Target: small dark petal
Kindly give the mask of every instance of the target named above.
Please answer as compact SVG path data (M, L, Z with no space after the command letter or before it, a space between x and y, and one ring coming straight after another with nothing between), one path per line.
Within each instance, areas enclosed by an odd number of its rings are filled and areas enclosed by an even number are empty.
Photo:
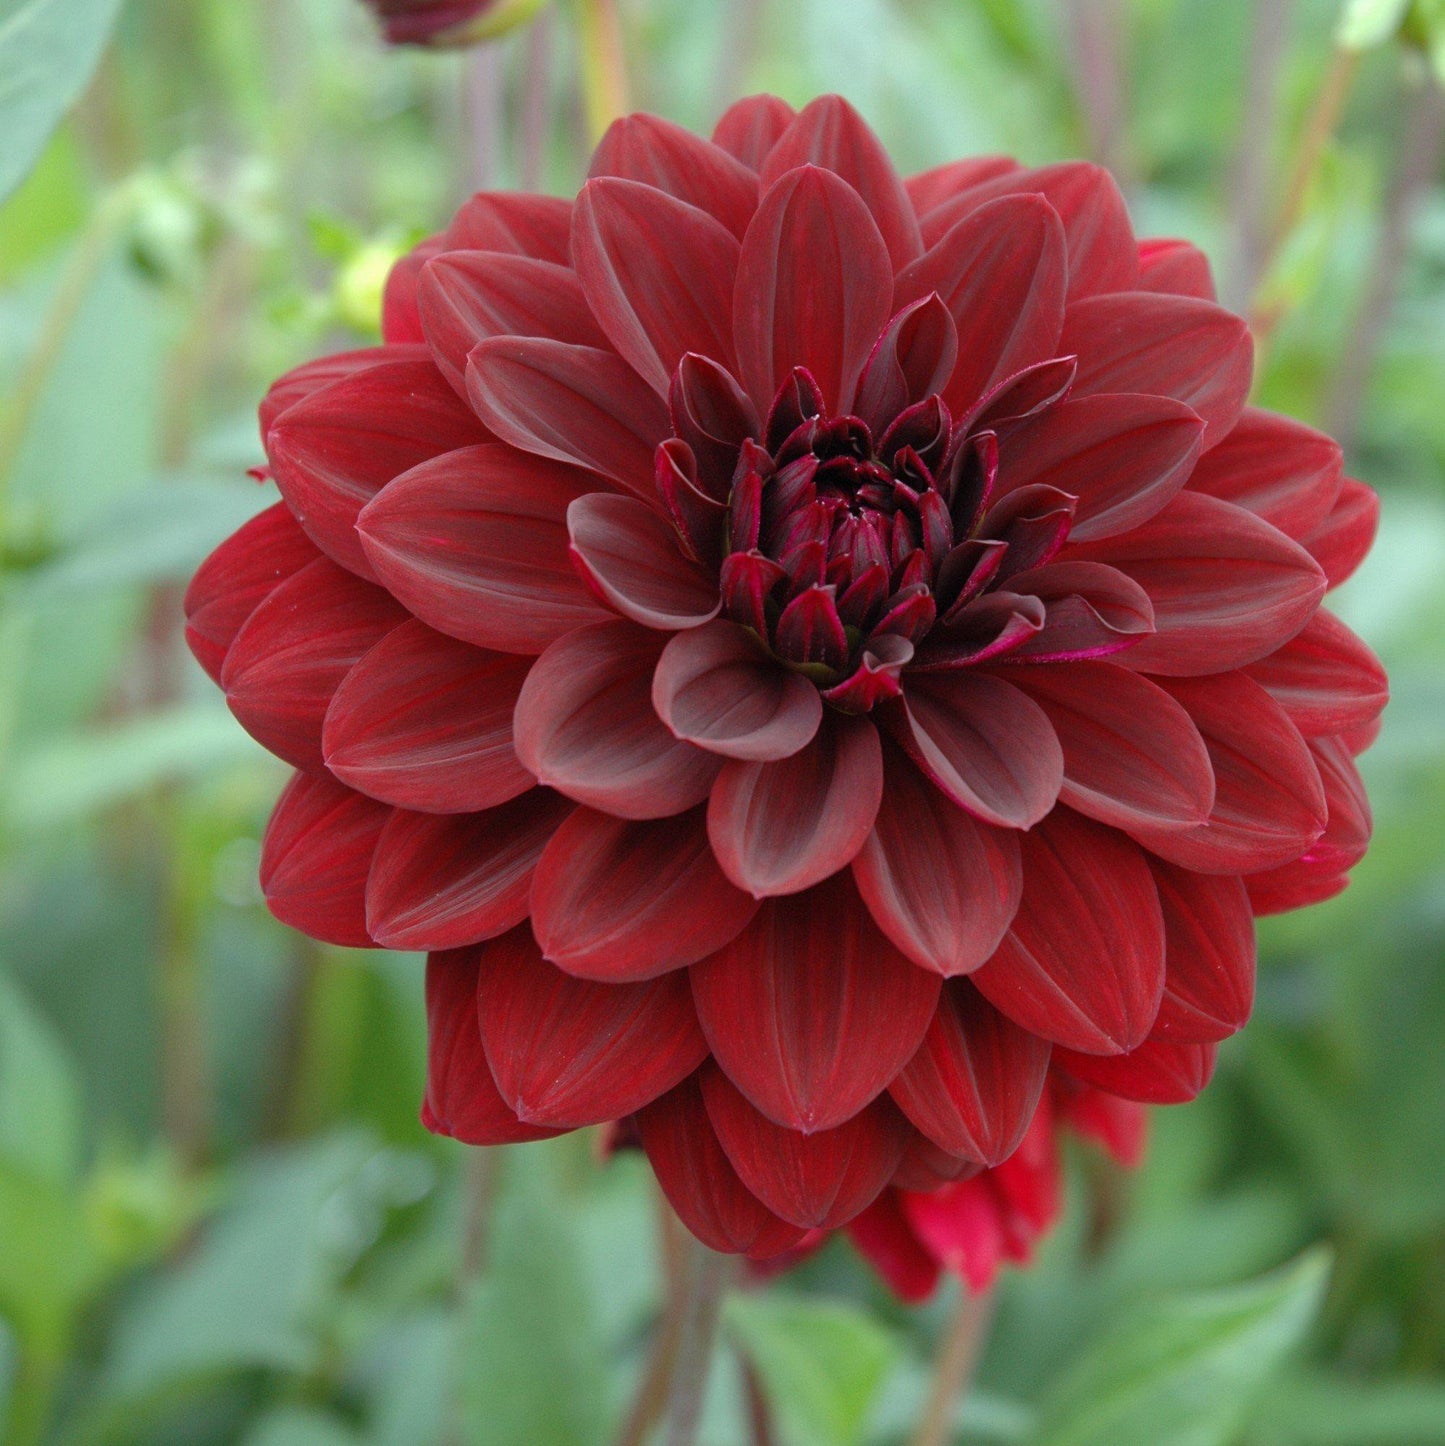
M734 484L729 504L729 544L732 551L744 551L757 547L760 534L763 485L763 477L756 471L749 470Z
M985 396L959 425L964 433L993 427L1008 421L1017 421L1034 415L1063 400L1071 388L1077 369L1077 357L1066 356L1037 363L1003 380Z
M807 368L799 367L793 370L778 392L769 411L764 434L765 445L769 452L776 454L781 452L789 438L807 421L824 415L824 400L817 382Z
M826 545L817 540L803 542L783 555L780 560L794 590L823 586L826 580L827 560Z
M824 549L825 560L830 553L829 542L832 532L832 514L830 509L815 502L785 516L775 528L769 528L765 534L766 551L781 558L794 549L808 543L820 544Z
M925 461L913 447L905 447L896 454L893 463L895 471L894 480L895 493L907 493L909 501L916 501L917 496L925 491L934 490L935 481L933 468Z
M775 632L775 644L779 653L790 661L800 665L817 663L834 669L841 668L846 660L848 647L845 629L837 611L832 587L813 586L800 593L784 608Z
M723 500L734 473L742 443L759 435L760 426L755 407L729 372L718 363L692 352L683 357L672 377L669 400L674 433L691 447L698 459L700 478L708 492Z
M921 641L931 629L936 617L936 604L930 591L924 584L917 584L889 600L883 617L874 629L874 635L894 635L902 637L913 643Z
M999 580L1019 572L1041 566L1053 558L1068 537L1078 498L1045 484L1031 484L1008 493L990 509L983 522L982 533L1008 543L1008 551L998 573Z
M914 554L920 550L921 537L918 528L909 516L899 513L893 519L893 525L890 537L890 557L895 571L899 571L907 566Z
M946 625L952 623L971 600L985 589L997 574L1007 549L1007 542L973 538L964 541L950 551L939 570L935 582L935 592L944 610L942 619Z
M915 548L907 554L894 570L893 583L894 591L899 592L917 586L929 586L930 576L927 556L921 549Z
M966 438L945 467L940 477L941 489L950 504L956 537L972 536L976 531L994 491L998 473L998 439L994 432L981 432Z
M938 492L931 490L923 494L918 503L918 513L922 529L922 543L931 567L936 573L941 567L953 543L952 519L946 503Z
M926 672L967 667L990 660L996 660L1020 647L1043 631L1047 615L1044 603L1037 597L994 591L977 598L953 616L946 633L941 630L930 638L913 665L915 671Z
M952 421L947 408L940 397L934 395L910 407L898 416L882 437L877 448L879 457L896 468L899 464L899 455L906 448L914 450L930 474L940 465L947 451L953 431Z
M728 507L703 491L698 485L696 460L687 443L675 438L659 445L655 457L655 480L659 494L688 556L697 561L716 565L721 559Z
M771 550L778 550L787 544L778 539L786 535L782 530L800 510L807 510L817 499L815 480L818 469L818 460L810 454L787 465L768 481L763 492L762 530Z
M886 634L871 639L863 652L858 666L846 680L823 692L823 697L835 706L849 712L867 712L880 702L901 695L900 673L913 656L913 645L907 639L894 635Z
M952 316L936 293L931 293L897 313L880 336L861 377L855 410L876 434L910 405L938 392L951 376L957 357L957 332Z
M852 548L855 573L874 565L891 566L891 560L888 545L883 532L885 521L878 513L868 512L859 518Z
M720 571L720 586L724 610L732 619L752 629L765 639L768 635L767 600L771 591L786 574L778 563L756 551L734 553L724 559Z
M839 613L846 625L867 630L869 620L883 603L888 594L889 578L887 569L879 565L873 565L854 575L854 579L843 593L837 604Z

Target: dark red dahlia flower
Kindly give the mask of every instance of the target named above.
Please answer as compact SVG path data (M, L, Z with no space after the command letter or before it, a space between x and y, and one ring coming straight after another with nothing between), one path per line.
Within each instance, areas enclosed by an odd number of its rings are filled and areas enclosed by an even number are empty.
M282 500L220 547L188 596L192 645L248 731L297 769L265 837L261 881L276 916L325 941L428 951L429 1127L477 1144L516 1140L627 1117L685 1222L713 1247L767 1256L859 1215L891 1182L916 1191L1007 1160L1025 1138L1051 1069L1126 1100L1191 1099L1252 1005L1255 915L1332 894L1365 849L1370 817L1354 764L1387 696L1379 663L1319 602L1368 549L1376 505L1326 436L1246 405L1252 354L1245 323L1216 305L1203 256L1184 242L1136 241L1118 189L1099 167L967 160L900 182L875 136L835 97L794 113L765 97L733 107L709 142L647 115L618 122L601 142L579 200L482 193L396 270L387 292L383 347L312 362L279 381L261 409L268 460Z
M389 44L437 47L465 46L492 36L527 18L539 8L544 0L362 0L378 18L385 39Z

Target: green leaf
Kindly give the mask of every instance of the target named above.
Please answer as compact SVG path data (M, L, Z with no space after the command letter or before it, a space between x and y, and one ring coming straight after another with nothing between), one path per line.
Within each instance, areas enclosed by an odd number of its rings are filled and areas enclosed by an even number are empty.
M121 7L121 0L0 0L0 133L6 137L0 152L0 201L4 200L28 174L55 128L86 86L108 41Z
M1437 1379L1408 1379L1353 1381L1311 1375L1289 1380L1272 1389L1253 1428L1262 1446L1436 1446L1445 1439L1445 1383Z
M53 1031L5 976L0 973L0 1157L30 1175L60 1186L74 1179L80 1163L82 1116L80 1090L71 1061Z
M607 1380L600 1338L593 1315L573 1211L566 1209L537 1146L507 1156L508 1177L492 1220L488 1267L469 1305L462 1348L461 1402L470 1439L492 1446L589 1446L607 1438Z
M1233 1438L1259 1390L1308 1330L1322 1299L1329 1265L1323 1251L1313 1251L1281 1270L1252 1282L1218 1291L1175 1297L1144 1306L1111 1326L1044 1398L1033 1446L1116 1446L1122 1442L1148 1442L1152 1446L1223 1446Z
M731 1297L725 1305L724 1320L732 1340L754 1361L789 1442L801 1446L850 1446L861 1439L875 1397L898 1356L896 1341L864 1312L842 1303L780 1293Z
M361 1438L336 1416L317 1409L297 1407L283 1407L266 1414L244 1438L244 1446L360 1446Z

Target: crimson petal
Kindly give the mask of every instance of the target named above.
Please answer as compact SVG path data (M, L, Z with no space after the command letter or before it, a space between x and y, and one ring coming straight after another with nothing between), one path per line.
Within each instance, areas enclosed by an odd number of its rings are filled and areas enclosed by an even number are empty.
M1362 640L1338 618L1323 609L1315 614L1300 633L1268 656L1244 669L1246 674L1265 687L1306 737L1332 735L1373 723L1389 700L1389 685L1383 666Z
M846 877L836 876L800 896L765 901L749 926L734 941L690 970L698 1015L715 1059L734 1084L773 1122L807 1132L832 1128L851 1118L882 1092L917 1049L935 1010L942 980L911 963L876 929Z
M869 1262L898 1297L907 1304L919 1304L928 1298L936 1288L941 1271L939 1264L922 1244L904 1213L897 1190L888 1190L847 1226L849 1238L860 1254Z
M448 635L498 651L535 654L577 626L605 618L568 559L567 506L596 484L589 474L495 444L450 452L401 476L361 513L357 528L373 566L390 591L426 623Z
M475 194L460 208L443 237L444 250L471 250L501 252L526 256L565 266L569 260L571 200L544 195L487 191Z
M490 943L482 952L478 1001L484 1050L501 1095L521 1121L564 1129L596 1124L631 1114L667 1093L701 1065L707 1051L683 972L640 983L598 983L574 978L544 960L526 925Z
M258 408L259 432L264 443L272 427L283 413L298 402L336 381L372 367L382 361L408 361L425 364L430 355L425 345L413 344L363 348L312 359L288 371L271 385Z
M869 720L829 711L813 741L791 757L769 761L735 760L724 765L710 796L707 819L709 837L721 868L733 882L756 897L799 893L846 866L861 849L877 817L883 786L882 754L877 730Z
M1022 873L1016 834L977 821L933 786L891 745L886 752L884 796L872 831L852 865L856 886L879 928L915 963L945 976L969 973L991 957L1011 922L1022 893Z
M1177 1043L1162 1039L1151 1039L1127 1054L1104 1058L1062 1050L1055 1055L1062 1069L1089 1085L1129 1100L1158 1105L1187 1103L1199 1095L1212 1077L1217 1056L1217 1043Z
M1024 870L1023 899L1011 929L993 959L969 977L988 1000L1022 1027L1058 1044L1089 1054L1118 1054L1137 1047L1147 1037L1160 1008L1165 978L1165 939L1158 895L1144 853L1121 834L1061 807L1021 838Z
M1350 577L1363 561L1373 543L1379 524L1380 503L1378 495L1365 484L1352 478L1345 478L1336 501L1326 519L1301 539L1305 548L1321 567L1331 588L1338 586Z
M1017 161L1004 155L961 158L904 178L904 186L918 216L925 217L956 196L986 181L1024 170Z
M412 618L387 634L350 670L332 699L322 732L326 766L338 778L367 795L405 808L434 813L462 813L483 810L505 802L531 788L533 780L517 759L512 744L512 711L531 661L514 655L490 653L450 639Z
M532 928L545 957L571 975L608 981L643 980L696 962L731 941L753 917L758 903L724 878L711 852L703 819L697 811L664 820L636 822L578 808L551 838L537 866L531 893Z
M1135 289L1190 296L1213 302L1217 298L1209 261L1203 252L1185 240L1166 238L1150 238L1138 242L1139 270Z
M1241 1029L1251 1013L1254 995L1256 955L1255 931L1249 896L1240 877L1203 875L1156 860L1150 862L1163 913L1166 943L1166 981L1162 1005L1152 1033L1156 1039L1185 1043L1207 1043L1224 1039Z
M1146 591L1129 576L1108 565L1081 561L1056 562L1009 577L1008 585L1014 595L1039 599L1046 607L1042 626L1012 649L1012 662L1026 659L1031 663L1103 657L1133 646L1154 631L1154 608Z
M664 817L687 810L706 797L720 768L721 759L673 736L658 717L651 703L652 675L664 642L658 634L619 619L579 628L552 644L535 665L524 686L514 714L515 745L521 762L540 780L581 802L626 819Z
M766 93L743 98L729 107L719 120L712 134L712 141L754 171L759 170L773 146L791 122L795 114L793 108L778 97Z

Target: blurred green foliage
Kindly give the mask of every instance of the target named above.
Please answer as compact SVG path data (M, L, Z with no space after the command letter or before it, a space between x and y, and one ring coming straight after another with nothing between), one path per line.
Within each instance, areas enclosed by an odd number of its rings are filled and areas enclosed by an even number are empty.
M649 1181L634 1158L598 1169L580 1136L476 1161L416 1123L423 1057L419 959L314 947L268 919L255 884L258 839L281 773L240 731L179 645L178 591L201 556L267 499L243 472L259 458L252 407L271 376L319 350L368 340L386 262L479 183L575 187L587 148L572 9L472 57L382 53L354 0L130 0L96 74L116 0L0 0L0 254L0 1417L6 1442L585 1446L608 1439L634 1391L662 1292ZM1158 1115L1149 1168L1129 1180L1077 1161L1066 1221L1031 1272L1007 1279L975 1390L958 1406L958 1441L1185 1446L1428 1446L1445 1441L1445 753L1445 194L1439 186L1439 104L1424 78L1445 26L1437 6L1298 0L770 0L634 0L621 6L635 103L702 127L737 93L768 87L797 102L834 88L859 103L906 168L991 150L1039 161L1094 151L1118 167L1142 230L1190 235L1213 256L1227 296L1265 318L1258 396L1348 435L1352 466L1385 494L1379 549L1338 603L1390 664L1396 696L1365 767L1378 815L1377 843L1347 895L1301 916L1266 922L1258 1012L1198 1104ZM954 1293L904 1311L838 1243L778 1285L730 1299L703 1427L708 1446L748 1442L740 1360L751 1359L786 1446L883 1446L908 1439ZM1269 238L1338 39L1358 51L1342 118L1276 247ZM1112 66L1081 63L1074 28L1088 13L1110 15ZM1276 19L1286 34L1254 88L1246 77Z

